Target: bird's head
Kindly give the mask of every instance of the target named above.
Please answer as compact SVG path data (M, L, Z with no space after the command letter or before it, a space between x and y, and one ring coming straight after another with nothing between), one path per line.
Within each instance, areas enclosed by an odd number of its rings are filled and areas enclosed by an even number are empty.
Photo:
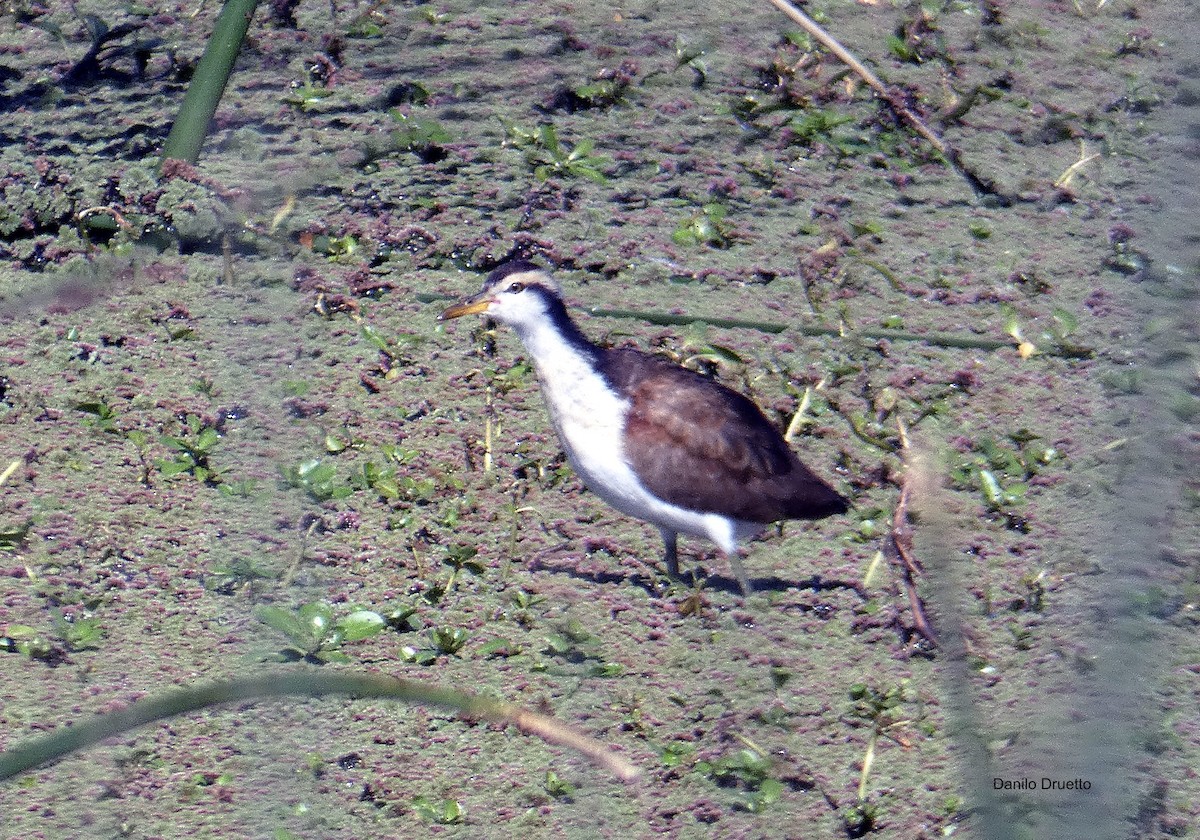
M448 320L472 314L486 314L500 322L521 329L546 319L556 304L561 306L561 291L556 282L543 270L532 263L524 261L513 261L498 267L489 274L480 292L448 308L439 316L439 320Z

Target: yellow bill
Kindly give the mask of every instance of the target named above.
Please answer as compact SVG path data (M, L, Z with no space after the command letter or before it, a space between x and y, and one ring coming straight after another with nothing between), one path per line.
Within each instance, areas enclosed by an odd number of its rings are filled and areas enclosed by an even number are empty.
M442 321L485 312L491 302L487 297L475 296L449 307L440 314L438 320Z

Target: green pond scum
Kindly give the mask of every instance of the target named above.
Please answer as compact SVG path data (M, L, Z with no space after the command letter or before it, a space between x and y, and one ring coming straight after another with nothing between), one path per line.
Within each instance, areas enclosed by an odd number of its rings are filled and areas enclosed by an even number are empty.
M1195 3L1133 0L906 3L809 2L804 9L860 66L775 3L320 2L147 4L48 1L0 7L0 776L0 824L4 837L249 837L648 838L1179 837L1200 825L1197 642L1200 531L1196 151L1200 104ZM749 395L797 452L854 501L847 516L768 528L745 559L755 594L743 599L727 565L701 541L682 541L689 581L664 578L658 534L588 495L556 443L529 359L508 331L436 317L507 259L531 259L561 280L565 301L589 337L658 354Z

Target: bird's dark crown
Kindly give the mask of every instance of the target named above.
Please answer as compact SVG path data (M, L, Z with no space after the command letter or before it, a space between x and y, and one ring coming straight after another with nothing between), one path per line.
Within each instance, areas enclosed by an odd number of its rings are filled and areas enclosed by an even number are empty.
M515 274L535 272L544 273L544 269L527 260L513 260L499 266L489 273L483 285L484 290L491 287L510 276Z

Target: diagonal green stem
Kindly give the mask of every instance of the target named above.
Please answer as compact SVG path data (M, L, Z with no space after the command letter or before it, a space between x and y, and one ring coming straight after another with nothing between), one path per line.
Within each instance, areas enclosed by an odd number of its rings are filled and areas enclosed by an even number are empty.
M179 159L193 164L197 161L211 121L222 96L259 0L227 0L217 20L210 40L196 69L175 122L163 146L160 164L169 159Z
M453 708L469 716L511 724L546 741L574 749L624 781L633 781L640 773L631 763L611 751L606 745L556 720L510 704L452 689L382 675L305 671L279 671L258 676L196 685L139 700L126 708L62 727L46 736L32 739L0 753L0 781L94 744L105 738L160 719L234 701L283 696L321 696L329 694L346 694L358 697L386 698Z

